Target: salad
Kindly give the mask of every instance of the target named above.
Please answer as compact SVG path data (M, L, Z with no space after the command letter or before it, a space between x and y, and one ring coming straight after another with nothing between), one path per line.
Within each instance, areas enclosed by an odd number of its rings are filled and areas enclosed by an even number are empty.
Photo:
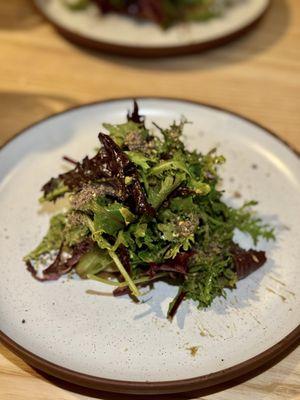
M149 20L158 24L163 28L167 28L179 22L198 21L204 21L221 15L227 7L237 0L63 0L64 4L72 10L81 10L86 8L92 3L96 4L99 8L102 14L112 13L110 12L128 15L135 18Z
M178 293L169 306L168 317L172 318L183 300L193 299L201 309L210 305L216 296L225 296L225 288L235 288L237 282L266 263L266 252L252 249L246 250L234 242L234 233L237 229L250 235L255 245L259 238L274 239L273 228L264 223L253 211L254 201L247 202L240 208L232 208L223 201L218 169L226 160L213 149L206 154L187 150L181 139L186 122L184 118L178 123L174 122L166 129L155 124L155 133L145 125L145 118L140 115L138 106L135 101L133 111L128 113L126 123L115 125L107 123L103 126L109 134L99 133L100 147L92 158L86 157L81 162L64 157L73 167L70 171L51 179L43 186L41 202L54 202L61 197L68 197L69 209L51 218L49 230L38 246L24 258L28 269L34 277L40 281L55 280L73 270L83 279L91 279L114 287L113 294L117 296L128 294L137 302L144 287L153 288L154 282L163 281L178 288Z

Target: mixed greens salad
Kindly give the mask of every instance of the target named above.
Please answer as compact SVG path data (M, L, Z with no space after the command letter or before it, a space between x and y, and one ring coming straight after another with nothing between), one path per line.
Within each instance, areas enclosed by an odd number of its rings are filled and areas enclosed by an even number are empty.
M206 154L187 150L181 139L186 120L182 119L180 123L173 122L168 128L162 128L154 124L157 130L156 134L145 126L145 120L139 113L138 105L134 101L134 110L127 115L127 122L119 125L103 124L109 134L99 133L101 146L93 158L86 157L80 162L64 157L74 167L69 171L49 180L43 187L41 202L55 202L59 197L68 196L69 210L51 217L49 231L39 245L25 257L28 270L40 281L55 280L73 270L83 279L90 279L114 286L113 294L117 296L127 294L137 301L144 286L152 288L155 281L163 281L178 287L178 294L170 304L168 317L172 318L183 299L192 299L201 307L208 307L216 296L225 296L224 288L234 288L238 279L242 279L265 263L265 251L245 250L233 241L234 231L238 229L250 235L256 245L259 238L274 239L274 230L254 214L252 208L256 203L251 201L236 209L229 206L223 201L217 169L225 160L223 156L217 154L215 148Z
M163 28L167 28L178 22L187 21L204 21L222 15L225 8L232 4L235 0L62 0L66 6L73 10L82 10L89 6L90 3L94 3L99 7L101 12L105 14L111 12L124 14L141 19L149 20L158 24Z

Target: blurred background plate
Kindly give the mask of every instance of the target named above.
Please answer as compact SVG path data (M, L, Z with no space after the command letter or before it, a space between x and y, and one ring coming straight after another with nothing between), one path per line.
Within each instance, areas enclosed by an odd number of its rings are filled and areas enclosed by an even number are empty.
M134 304L129 297L115 298L100 293L111 291L107 286L93 281L63 278L57 281L41 283L33 279L21 259L39 240L47 228L50 214L56 211L63 205L61 201L46 207L39 204L40 187L51 176L55 176L66 168L60 157L66 154L76 159L82 158L97 146L97 134L103 122L122 123L132 105L132 99L123 99L94 103L55 115L28 128L0 150L0 241L1 245L0 258L1 289L0 294L0 339L32 365L60 378L79 384L109 391L146 394L179 392L208 387L231 380L270 362L285 351L299 339L299 288L300 230L299 209L300 187L300 160L292 150L267 130L241 117L226 111L188 101L162 98L141 98L137 101L149 127L154 120L163 128L184 115L194 123L186 125L185 138L188 147L205 152L214 147L228 160L221 170L226 201L234 205L241 205L245 200L257 199L259 215L276 226L276 243L259 243L267 251L268 261L264 266L237 284L237 290L227 292L227 299L217 298L207 310L199 310L193 302L184 302L171 324L166 318L168 304L177 289L162 282L155 285L154 291L144 296L145 302ZM242 245L249 246L249 240L241 236Z
M61 0L33 0L37 7L50 23L54 25L66 38L78 44L107 52L140 57L150 57L165 56L194 53L218 46L237 38L255 26L266 12L271 0L241 0L225 11L223 16L204 22L199 22L179 24L167 30L163 30L154 23L137 21L131 18L110 14L102 17L96 6L91 5L84 11L71 11L64 6Z

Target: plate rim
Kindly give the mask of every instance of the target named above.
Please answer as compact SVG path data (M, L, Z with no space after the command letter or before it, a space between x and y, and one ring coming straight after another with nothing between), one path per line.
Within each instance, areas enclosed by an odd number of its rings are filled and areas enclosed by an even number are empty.
M50 17L47 14L39 4L37 0L32 0L34 7L40 15L58 31L61 35L74 44L106 53L137 58L155 58L194 54L202 52L219 47L239 38L253 29L265 16L273 3L273 0L269 0L264 10L251 22L233 32L224 35L218 38L206 40L202 42L183 45L165 46L135 46L118 44L107 41L90 38L71 30L56 22Z
M131 381L103 378L81 373L61 366L51 362L33 353L17 343L0 330L0 341L16 354L29 364L51 375L63 380L83 386L99 390L103 390L109 392L135 394L162 394L186 392L212 387L232 380L245 375L269 363L275 363L280 356L291 350L298 344L300 344L300 323L295 329L278 342L266 350L247 360L225 369L205 375L187 379L151 382L149 381ZM76 105L65 110L50 115L35 122L24 128L9 139L0 146L0 151L4 149L7 145L32 128L60 115L69 113L71 111L97 105L112 103L120 101L145 100L162 100L187 103L193 105L206 107L211 109L228 113L252 124L260 128L280 142L300 159L300 152L270 129L255 121L238 113L223 107L210 104L203 102L176 97L154 96L138 96L134 97L122 97L107 99Z

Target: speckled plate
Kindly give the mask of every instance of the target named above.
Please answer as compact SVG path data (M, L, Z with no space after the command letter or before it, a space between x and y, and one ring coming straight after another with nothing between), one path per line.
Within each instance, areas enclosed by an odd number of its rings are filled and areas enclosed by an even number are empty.
M253 27L262 17L270 4L270 0L235 0L237 4L227 9L222 17L199 23L191 23L179 24L167 30L163 30L154 23L137 21L131 18L120 16L114 14L102 16L95 5L90 5L86 10L77 12L66 9L61 0L33 0L37 7L50 23L54 25L65 37L78 44L117 54L145 57L166 56L197 52L221 45L244 34Z
M17 353L31 364L49 373L72 382L104 390L133 393L167 393L184 391L211 386L246 373L274 358L295 342L299 336L299 296L300 222L299 209L300 187L300 161L296 154L285 144L267 130L237 115L208 106L174 99L143 98L137 100L149 126L153 120L163 127L185 115L193 124L186 125L185 140L190 148L206 151L216 146L228 160L222 171L225 201L239 206L244 200L255 199L259 201L258 212L276 227L277 241L273 243L260 242L259 247L267 250L268 262L259 270L237 284L237 290L227 292L227 298L217 299L209 309L199 311L192 301L183 304L172 323L166 320L167 305L177 289L162 283L155 285L155 289L144 296L144 302L135 305L128 297L116 298L110 296L110 288L94 281L63 278L58 281L41 283L33 279L24 266L22 258L39 240L47 227L49 216L64 205L59 201L55 206L41 207L37 200L40 195L39 189L47 179L66 169L60 157L66 154L76 159L92 153L97 143L97 134L103 122L122 123L133 102L127 98L87 105L53 116L28 128L3 147L0 153L0 209L1 231L0 272L1 280L0 303L0 317L1 339ZM250 246L249 238L239 235L236 239L244 246Z

